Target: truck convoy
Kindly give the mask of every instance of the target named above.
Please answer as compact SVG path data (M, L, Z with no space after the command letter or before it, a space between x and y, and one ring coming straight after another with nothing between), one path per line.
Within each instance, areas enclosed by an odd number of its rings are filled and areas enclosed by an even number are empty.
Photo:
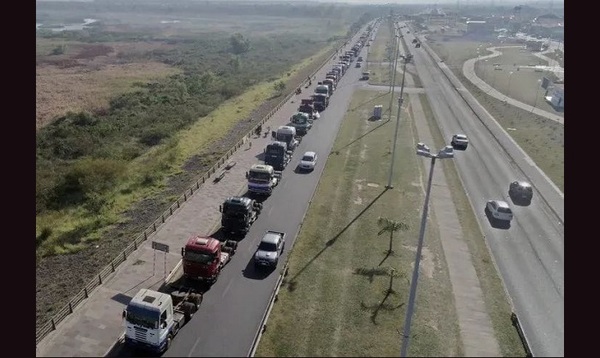
M179 331L181 327L190 320L198 309L203 299L202 294L189 291L174 291L169 294L142 288L130 301L123 312L123 317L126 321L125 336L125 345L135 348L142 348L157 353L162 353L169 348L173 338Z
M286 142L274 141L267 145L264 151L264 161L266 165L270 165L276 170L280 171L284 170L287 165L291 159L291 151L288 151Z
M245 197L239 197L228 197L219 208L219 210L222 214L221 221L222 230L226 233L235 235L240 234L245 235L249 231L250 227L258 217L262 209L263 204L255 201L255 200Z
M229 240L222 242L213 237L192 235L181 250L182 260L182 273L177 280L185 283L177 285L173 283L164 285L157 291L146 289L140 290L127 305L122 314L126 322L125 337L125 344L146 349L160 354L168 349L174 337L185 324L190 320L201 304L204 295L196 287L199 282L215 283L224 267L231 259L237 248L237 242ZM329 98L348 69L350 64L358 55L363 45L370 36L371 26L368 33L363 35L360 41L342 55L340 63L334 65L325 78L317 87L311 98L302 101L297 113L291 118L292 126L282 126L271 133L274 140L265 148L265 164L254 164L246 174L249 192L269 196L281 180L283 170L289 162L294 151L301 139L297 134L306 134L312 124L311 119L319 117L319 113L329 105ZM222 230L228 234L247 234L251 225L255 222L262 209L262 204L250 198L234 196L226 199L220 206ZM269 230L264 235L253 259L256 266L276 267L285 245L285 233Z
M278 184L282 176L280 171L275 171L272 166L268 165L254 164L246 174L246 177L248 181L248 191L253 194L270 196L273 190Z

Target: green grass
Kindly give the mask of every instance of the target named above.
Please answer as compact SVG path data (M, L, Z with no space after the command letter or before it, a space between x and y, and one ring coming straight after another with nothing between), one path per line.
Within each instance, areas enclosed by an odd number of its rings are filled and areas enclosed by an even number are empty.
M414 133L413 122L405 108L399 131L394 177L394 189L386 190L394 122L367 122L375 100L389 101L389 96L372 91L357 91L342 126L300 233L289 258L289 271L270 316L267 330L262 337L256 356L397 356L400 348L402 324L408 295L409 281L418 235L420 212L424 197L420 164L414 154ZM463 354L452 293L439 239L439 229L433 224L427 227L427 243L424 249L416 314L413 321L410 355L415 356L453 356ZM410 230L394 233L393 248L395 254L386 258L390 234L378 235L377 217L386 217L408 224ZM396 271L392 286L390 273L392 268ZM336 220L330 220L330 212L336 212Z
M479 102L495 119L531 158L536 164L554 183L560 190L564 191L564 125L555 122L527 111L507 104L502 101L487 95L465 78L462 72L463 62L470 58L477 57L477 48L480 43L468 42L436 42L430 47L441 57L446 58L446 63L462 83ZM489 82L488 77L483 76L485 80ZM513 66L514 58L509 65ZM538 100L539 108L542 101ZM532 87L528 87L533 94ZM496 64L496 58L492 60ZM511 83L511 91L514 86Z
M480 227L473 212L473 210L464 190L455 165L453 161L441 161L448 186L456 189L451 191L452 199L455 204L464 239L468 246L481 287L487 310L492 322L501 351L502 356L509 357L525 357L525 352L517 332L510 319L512 309L502 281L494 264ZM442 148L447 142L441 133L434 118L433 113L425 95L420 95L421 104L434 140L433 148Z
M555 50L554 52L550 53L546 53L545 56L554 60L558 61L559 65L564 68L564 52L560 50Z
M389 65L370 64L368 67L368 71L370 71L370 77L368 82L372 85L387 85L389 86L391 78L390 73L394 74L393 73ZM402 82L402 64L398 62L395 81L395 85L400 86Z
M380 25L378 29L374 40L369 47L368 61L372 63L388 61L387 56L387 50L391 43L392 37L387 21L383 21Z

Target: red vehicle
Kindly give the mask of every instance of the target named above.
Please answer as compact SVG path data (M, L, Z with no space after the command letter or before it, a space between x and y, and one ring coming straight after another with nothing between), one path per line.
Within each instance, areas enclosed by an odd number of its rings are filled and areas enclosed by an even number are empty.
M231 259L234 254L237 247L237 242L229 240L222 242L212 237L192 236L188 241L182 251L183 271L186 278L213 283L216 281L222 269Z

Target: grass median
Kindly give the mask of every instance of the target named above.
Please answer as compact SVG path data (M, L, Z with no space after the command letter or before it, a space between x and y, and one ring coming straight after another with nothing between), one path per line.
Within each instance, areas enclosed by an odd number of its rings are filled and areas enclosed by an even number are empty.
M399 354L411 272L417 243L421 210L424 198L424 175L415 152L413 121L406 108L402 109L396 152L393 189L386 189L390 166L392 143L395 121L369 121L373 105L389 103L389 94L370 91L357 91L342 125L317 190L289 259L289 271L269 318L268 329L262 338L255 356L390 356ZM450 356L463 355L452 291L439 237L439 231L431 215L427 229L415 315L413 321L410 354L416 356ZM378 225L379 218L386 218L407 225L408 229L389 233ZM392 118L396 118L396 106Z

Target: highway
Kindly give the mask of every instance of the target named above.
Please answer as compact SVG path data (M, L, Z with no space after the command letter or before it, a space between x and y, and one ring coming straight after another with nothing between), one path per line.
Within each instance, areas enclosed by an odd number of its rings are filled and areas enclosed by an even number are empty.
M170 349L163 355L168 357L215 356L248 356L250 349L278 277L296 237L310 200L315 190L345 113L362 69L351 66L340 81L328 107L318 119L295 151L291 162L283 172L283 178L281 183L264 203L263 211L246 236L239 244L237 252L230 263L225 267L218 280L206 295L200 309L193 318L175 338ZM267 275L255 271L252 264L252 257L265 231L269 229L286 232L286 241L285 252L276 270ZM320 159L313 172L305 174L295 174L294 170L302 154L309 150L316 151ZM293 110L284 106L276 115L291 117ZM322 80L331 66L327 65L317 74L317 81ZM347 49L352 48L366 27L348 44ZM299 98L306 98L309 94L303 94Z
M406 43L414 57L414 62L436 120L449 144L452 134L465 133L470 141L468 149L454 160L457 170L488 244L531 348L533 356L564 356L564 196L520 149L483 109L476 110L482 119L476 116L441 70L438 62L432 59L424 47L416 48L411 43L414 38L413 32L406 34L406 29L402 29ZM486 201L492 199L505 200L514 211L514 218L509 229L493 227L484 212ZM515 180L527 180L534 186L534 197L530 206L515 206L508 195L508 183ZM459 85L460 90L465 96L466 90ZM441 148L431 148L433 152Z

